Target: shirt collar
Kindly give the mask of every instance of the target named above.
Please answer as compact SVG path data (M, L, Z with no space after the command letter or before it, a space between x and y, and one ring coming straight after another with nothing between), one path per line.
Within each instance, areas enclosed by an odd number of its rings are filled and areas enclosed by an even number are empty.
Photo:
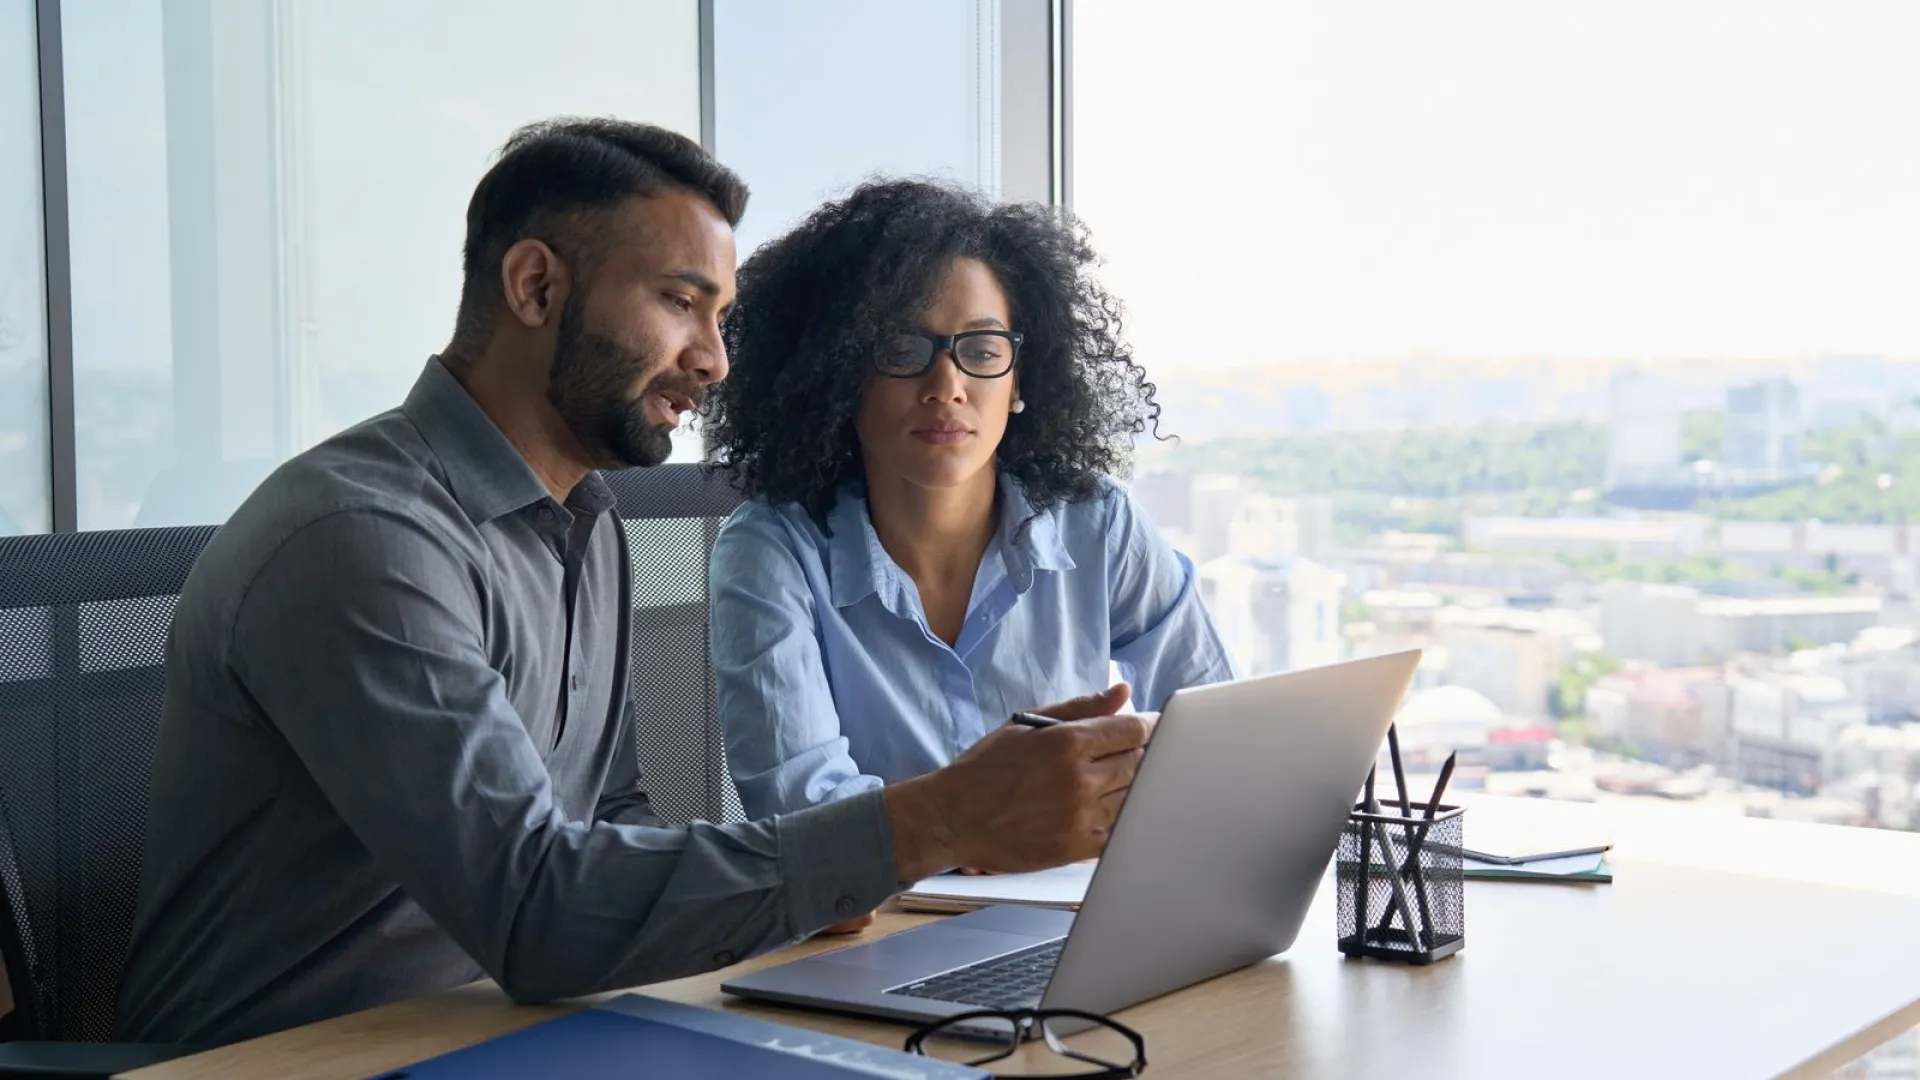
M617 502L617 496L599 471L592 471L587 474L568 496L565 505L570 509L583 514L595 516L614 508Z
M416 426L445 471L454 498L475 524L484 523L547 498L548 492L525 459L436 356L431 358L400 409ZM611 494L595 473L574 494L584 502L611 501Z
M1061 535L1057 507L1044 511L1036 511L1025 495L1022 484L1003 472L998 486L1001 505L999 540L1008 555L1008 568L1017 590L1023 593L1031 586L1033 572L1037 570L1062 571L1074 569L1075 564Z
M833 603L838 609L851 606L867 596L880 593L883 585L893 586L892 577L898 572L885 553L872 526L865 498L858 484L850 483L843 486L827 517L828 555Z
M828 557L834 606L844 609L869 595L878 595L890 606L899 607L905 587L904 576L883 549L871 521L864 492L857 482L844 485L828 515ZM1018 482L1004 472L999 476L1000 522L995 544L1004 554L1017 591L1024 593L1031 585L1035 570L1065 571L1076 567L1060 533L1057 510L1035 511Z

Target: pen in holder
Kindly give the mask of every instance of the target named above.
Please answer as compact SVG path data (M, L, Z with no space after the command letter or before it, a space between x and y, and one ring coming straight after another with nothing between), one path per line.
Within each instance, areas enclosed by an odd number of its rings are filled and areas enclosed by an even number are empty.
M1464 942L1463 807L1441 805L1432 808L1431 816L1399 814L1397 807L1359 803L1350 812L1336 853L1338 950L1350 956L1423 964L1431 963L1459 951Z

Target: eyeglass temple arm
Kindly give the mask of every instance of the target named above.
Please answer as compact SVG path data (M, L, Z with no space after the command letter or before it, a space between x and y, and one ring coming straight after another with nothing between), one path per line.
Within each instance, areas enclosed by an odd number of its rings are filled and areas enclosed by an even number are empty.
M1144 1041L1137 1033L1110 1019L1102 1017L1100 1023L1127 1038L1133 1047L1135 1063L1130 1066L1110 1061L1077 1051L1069 1046L1043 1021L1036 1022L1033 1026L1038 1028L1049 1049L1060 1055L1109 1070L1132 1070L1132 1075L1136 1075L1145 1066Z

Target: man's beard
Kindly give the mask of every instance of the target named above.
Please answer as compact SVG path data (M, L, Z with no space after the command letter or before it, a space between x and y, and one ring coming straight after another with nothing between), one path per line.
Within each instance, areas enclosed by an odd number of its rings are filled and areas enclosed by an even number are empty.
M681 394L697 407L704 395L699 382L668 366L653 377L636 399L627 397L633 387L648 370L664 367L661 349L650 340L633 349L586 329L583 295L576 291L565 304L558 330L547 396L577 439L600 461L632 467L647 467L664 463L672 451L671 426L648 421L646 402L663 391Z

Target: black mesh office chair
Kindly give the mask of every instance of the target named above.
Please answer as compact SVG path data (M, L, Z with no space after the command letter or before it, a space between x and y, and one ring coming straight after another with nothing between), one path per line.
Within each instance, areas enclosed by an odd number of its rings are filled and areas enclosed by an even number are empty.
M707 568L709 554L722 520L740 504L739 495L723 478L693 464L669 464L608 473L628 539L634 608L630 644L630 708L634 713L641 773L655 810L668 821L738 821L744 816L726 765L723 736L714 705L714 688L708 644Z
M193 1048L71 1042L109 1038L136 896L152 749L161 707L164 645L176 596L212 527L0 539L0 954L16 1004L0 1037L62 1042L0 1042L0 1078L107 1075L187 1052ZM743 813L726 768L707 647L706 560L722 519L740 502L735 491L697 466L677 464L608 474L624 518L634 579L631 680L638 755L656 809L669 820L739 820Z
M196 527L0 539L0 953L15 1004L0 1037L26 1041L0 1042L0 1077L104 1075L178 1055L189 1047L108 1044L136 899L154 739L161 712L164 647L178 593L213 528Z

